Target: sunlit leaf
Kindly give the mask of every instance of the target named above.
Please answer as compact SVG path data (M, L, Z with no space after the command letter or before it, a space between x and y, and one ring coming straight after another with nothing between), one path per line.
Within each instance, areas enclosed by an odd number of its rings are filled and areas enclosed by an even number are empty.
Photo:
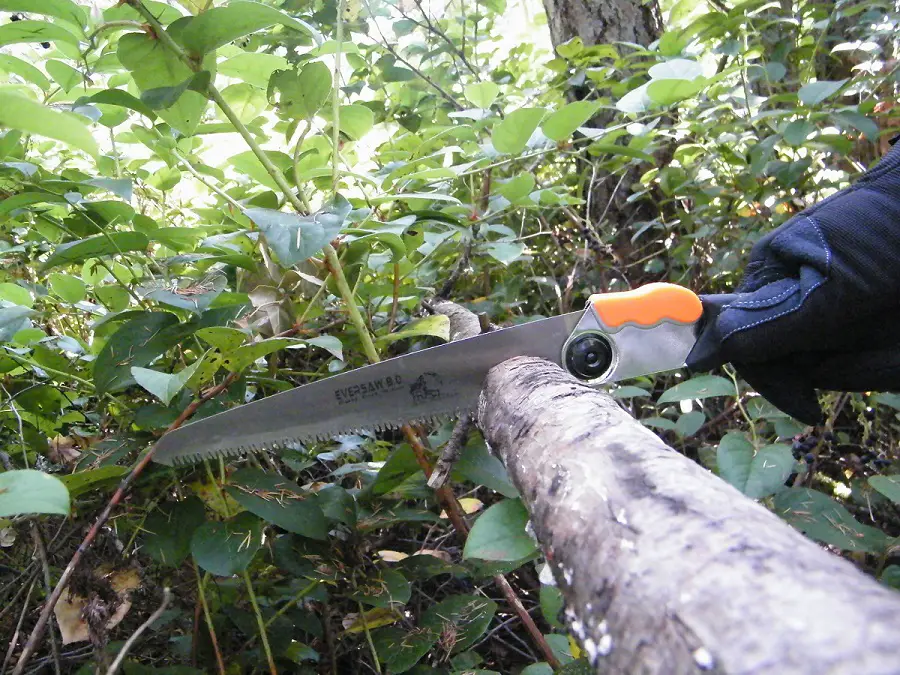
M512 112L494 128L492 135L492 143L497 151L508 154L519 154L525 149L527 143L547 112L544 108L523 108Z
M98 149L96 142L80 116L67 112L57 111L17 94L7 91L0 91L0 124L26 132L54 139L84 151L91 155L97 155Z
M37 470L23 469L21 470L11 470L0 473L0 517L8 517L26 514L48 514L69 515L70 499L68 490L58 478Z

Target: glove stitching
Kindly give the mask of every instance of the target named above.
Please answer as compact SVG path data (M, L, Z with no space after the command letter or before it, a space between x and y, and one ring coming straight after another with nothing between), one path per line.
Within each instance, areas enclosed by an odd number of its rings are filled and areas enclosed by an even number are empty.
M798 305L782 312L774 316L762 319L747 325L734 328L721 338L721 342L724 342L733 335L772 321L794 312L801 307L803 303L809 295L827 281L830 277L830 268L832 256L831 250L818 224L810 216L805 216L808 221L812 224L823 245L826 255L826 266L825 277L810 287L803 297ZM722 313L723 314L737 305L732 305L725 309Z
M728 309L735 308L748 308L757 307L763 305L771 304L784 298L796 292L796 287L792 287L777 296L763 300L754 301L750 300L736 302L731 304Z

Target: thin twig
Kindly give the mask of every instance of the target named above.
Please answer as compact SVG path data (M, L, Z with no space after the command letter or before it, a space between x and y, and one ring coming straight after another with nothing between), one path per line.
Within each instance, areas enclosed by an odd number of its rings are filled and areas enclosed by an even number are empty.
M449 479L454 465L459 458L473 424L471 413L464 413L457 421L428 482L428 486L435 489L444 486Z
M53 589L50 573L49 563L46 546L38 524L35 520L31 520L31 529L32 535L41 564L47 593L51 593ZM61 675L61 669L59 648L56 631L52 623L50 625L50 643L55 675Z
M169 588L165 587L163 590L163 598L161 603L145 622L141 624L133 634L128 639L119 651L115 659L108 670L106 675L114 675L123 662L126 656L141 634L155 622L159 619L170 603L172 594Z
M28 608L35 585L37 580L35 575L30 584L16 628L13 632L7 652L2 665L0 668L0 673L5 673L8 662L11 658L17 644L23 622L25 617L28 612Z
M219 675L225 675L225 668L213 622L210 613L208 604L205 597L204 582L200 575L199 569L195 561L192 560L199 595L209 636L216 660Z
M268 637L265 623L260 610L249 574L245 567L242 575L246 586L253 610L259 629L259 633L271 675L277 675L277 670Z

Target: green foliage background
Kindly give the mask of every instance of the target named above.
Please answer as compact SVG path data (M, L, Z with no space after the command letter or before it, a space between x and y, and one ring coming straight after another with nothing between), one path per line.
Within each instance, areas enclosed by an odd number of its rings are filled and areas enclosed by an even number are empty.
M585 45L577 38L551 49L542 8L531 2L452 3L444 7L362 0L160 1L0 0L0 359L4 466L0 479L1 635L33 626L36 608L67 562L119 481L167 427L192 410L194 419L352 367L448 339L446 321L426 318L421 302L439 291L504 326L580 308L590 293L666 280L709 293L735 285L753 241L798 211L840 188L882 155L896 125L898 8L891 2L679 2L663 7L667 30L654 45ZM456 539L408 445L399 434L370 434L181 469L150 465L89 553L87 565L138 566L142 580L123 623L107 631L104 620L118 606L106 580L82 578L78 588L102 610L90 623L91 640L61 648L66 671L108 664L170 586L176 598L127 656L126 672L217 672L217 652L229 673L275 667L284 672L548 672L548 667L492 583L492 574L505 573L563 664L580 656L557 617L560 607L513 485L477 435L470 438L452 478L474 525L468 543ZM828 433L812 438L727 371L691 378L672 373L620 384L612 394L669 443L890 585L899 586L898 395L827 395ZM453 426L429 428L429 449L437 454ZM55 659L47 640L30 669ZM34 557L33 535L46 542L46 563Z

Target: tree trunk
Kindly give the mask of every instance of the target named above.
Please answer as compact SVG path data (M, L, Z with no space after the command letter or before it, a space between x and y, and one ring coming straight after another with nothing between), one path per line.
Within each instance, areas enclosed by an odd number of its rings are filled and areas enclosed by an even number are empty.
M763 507L670 447L633 419L607 395L583 385L546 360L518 357L497 366L488 374L479 411L479 424L491 449L502 459L528 507L535 531L566 600L568 626L595 662L598 673L675 675L702 672L785 675L831 673L882 674L899 673L900 595L877 583L847 561L821 548Z
M646 46L658 38L663 28L656 0L646 3L636 0L543 0L553 44L557 46L575 37L580 37L586 45L609 44L616 42L628 42Z

